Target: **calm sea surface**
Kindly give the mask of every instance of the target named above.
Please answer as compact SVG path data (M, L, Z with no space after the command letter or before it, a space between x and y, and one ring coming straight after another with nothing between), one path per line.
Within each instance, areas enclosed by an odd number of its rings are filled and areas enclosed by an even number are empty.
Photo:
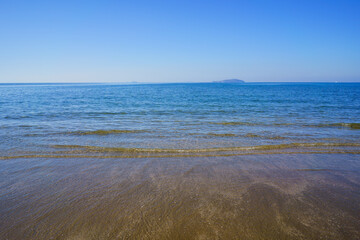
M360 239L360 83L252 84L200 84L155 84L141 85L81 84L0 84L0 236L6 239L308 239Z

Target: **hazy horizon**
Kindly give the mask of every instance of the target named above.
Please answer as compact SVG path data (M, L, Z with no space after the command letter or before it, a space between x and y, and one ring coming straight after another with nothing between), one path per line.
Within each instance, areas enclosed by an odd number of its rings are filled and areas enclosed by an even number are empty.
M10 1L2 3L0 10L0 28L2 35L0 39L0 83L129 83L133 82L150 83L207 82L235 78L251 82L360 82L360 2L355 0L343 1L257 1L188 1L174 2L148 1L123 2L71 1L52 2L42 1Z

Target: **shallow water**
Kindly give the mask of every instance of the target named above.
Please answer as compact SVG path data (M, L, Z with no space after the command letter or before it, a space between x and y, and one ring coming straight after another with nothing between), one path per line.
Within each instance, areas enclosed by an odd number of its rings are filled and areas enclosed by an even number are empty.
M2 85L0 90L0 236L4 239L360 239L360 132L359 128L360 104L360 84L195 84L123 85L87 85L83 84L45 85Z
M126 159L110 158L44 159L32 158L1 161L1 235L7 239L189 239L321 239L358 239L360 235L360 155L330 154L306 155L257 155L232 157L162 158L148 158Z

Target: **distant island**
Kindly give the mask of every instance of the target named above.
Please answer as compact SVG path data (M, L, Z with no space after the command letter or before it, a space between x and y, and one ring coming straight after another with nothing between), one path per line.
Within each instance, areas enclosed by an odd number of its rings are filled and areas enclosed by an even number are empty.
M237 79L225 79L227 80L213 81L213 83L245 83L245 81Z

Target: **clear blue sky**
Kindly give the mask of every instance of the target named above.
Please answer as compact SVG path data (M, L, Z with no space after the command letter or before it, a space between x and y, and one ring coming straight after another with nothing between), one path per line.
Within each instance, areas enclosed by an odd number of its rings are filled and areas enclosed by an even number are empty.
M107 0L35 1L0 0L0 82L128 82L132 81L149 82L197 82L236 78L248 81L360 81L360 0L333 1L329 0L292 0L276 1L266 0L228 1L224 0L188 1L135 1Z

